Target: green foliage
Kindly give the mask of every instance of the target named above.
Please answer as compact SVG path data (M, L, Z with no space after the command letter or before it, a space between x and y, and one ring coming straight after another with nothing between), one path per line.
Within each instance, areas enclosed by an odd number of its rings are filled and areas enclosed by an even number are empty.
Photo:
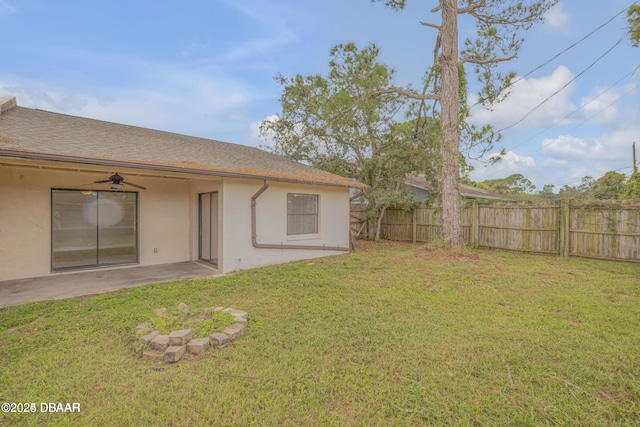
M2 413L0 420L2 426L159 426L163 425L288 426L640 426L638 361L640 357L640 264L529 255L489 250L448 250L436 244L424 245L359 242L355 253L252 270L213 279L144 286L103 295L29 304L0 310L0 389L5 402L80 402L80 413ZM251 313L246 334L222 350L210 349L200 356L186 355L177 365L134 354L132 331L153 309L185 300L198 308L219 302Z
M619 199L625 200L636 199L640 199L640 172L634 172L627 181L625 185L619 195Z
M617 199L625 187L626 175L611 170L592 183L589 190L589 197L593 199L602 200L606 200Z
M273 138L275 152L299 161L306 162L321 169L355 179L370 186L370 190L363 196L367 203L369 219L375 222L388 205L410 203L409 195L402 189L406 173L420 173L433 176L438 167L434 150L439 133L437 123L431 120L417 119L414 114L417 107L407 108L404 99L396 93L387 91L392 85L394 70L378 62L379 49L372 44L361 50L353 43L335 45L330 51L329 72L327 78L319 75L286 77L279 75L276 80L284 87L281 96L282 112L276 120L264 121L260 127L261 135Z
M558 195L554 193L554 188L556 187L552 184L548 184L544 185L542 190L541 190L535 195L538 197L544 199L555 199L559 197Z
M486 180L481 182L486 188L503 194L531 194L536 187L532 182L521 174L513 174L505 178Z
M207 315L197 310L190 310L187 312L176 311L168 312L162 316L155 316L150 317L152 329L157 330L162 334L169 334L170 332L178 330L191 329L193 337L204 337L214 332L220 332L226 326L234 323L234 318L230 313L216 312Z
M629 28L629 32L630 38L634 47L638 47L640 44L640 5L635 4L630 6L627 12L627 17Z
M573 199L614 200L618 199L623 200L636 199L640 199L640 173L634 172L629 178L624 174L613 171L609 171L599 178L595 179L587 175L581 179L581 183L577 186L564 185L557 194L553 193L554 186L549 184L544 186L543 190L536 194L537 197L545 199Z

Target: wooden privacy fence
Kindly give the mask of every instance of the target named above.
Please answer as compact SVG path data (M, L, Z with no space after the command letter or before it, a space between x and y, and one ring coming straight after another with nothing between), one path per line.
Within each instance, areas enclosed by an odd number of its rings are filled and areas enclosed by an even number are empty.
M462 209L463 240L472 246L527 252L556 254L565 257L570 256L640 262L640 201L587 201L565 200L561 201L472 203ZM403 241L428 242L440 239L442 235L442 223L440 209L432 207L418 207L410 210L387 209L382 221L381 236L386 239ZM355 205L352 209L352 222L357 218L365 220L364 207Z

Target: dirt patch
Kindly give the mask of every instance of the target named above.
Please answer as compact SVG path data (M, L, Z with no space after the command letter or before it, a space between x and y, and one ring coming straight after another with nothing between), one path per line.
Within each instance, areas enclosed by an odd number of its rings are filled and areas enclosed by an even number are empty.
M377 251L384 251L390 248L402 248L413 249L413 253L408 257L413 260L418 259L434 264L441 264L446 265L454 263L467 263L480 261L480 257L474 250L465 248L454 248L441 244L427 243L429 244L419 243L388 241L381 241L377 242L373 241L358 240L356 243L356 253L373 253ZM402 263L407 262L407 257L399 257L388 261L394 263Z

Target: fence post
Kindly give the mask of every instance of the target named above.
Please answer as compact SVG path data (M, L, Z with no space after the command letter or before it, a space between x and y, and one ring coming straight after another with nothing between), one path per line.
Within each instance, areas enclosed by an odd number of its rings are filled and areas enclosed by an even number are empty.
M417 211L415 206L413 207L412 208L412 242L415 244L417 241Z
M471 234L470 238L472 247L475 248L479 247L479 213L477 200L472 203L471 227Z
M570 206L568 200L562 200L559 209L559 255L562 257L569 257L569 235L570 213Z

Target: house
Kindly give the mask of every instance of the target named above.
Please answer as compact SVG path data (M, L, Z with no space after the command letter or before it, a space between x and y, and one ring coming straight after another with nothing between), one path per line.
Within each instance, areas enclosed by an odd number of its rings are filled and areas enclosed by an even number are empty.
M419 202L428 200L431 188L431 184L424 176L408 174L405 177L404 184L413 196L413 201ZM460 194L463 200L485 199L490 200L509 200L512 198L506 195L461 183L460 186Z
M69 270L138 265L153 265L189 261L209 263L222 273L297 260L343 253L349 248L349 189L367 186L251 147L38 110L18 106L15 97L0 97L0 281L52 275Z

